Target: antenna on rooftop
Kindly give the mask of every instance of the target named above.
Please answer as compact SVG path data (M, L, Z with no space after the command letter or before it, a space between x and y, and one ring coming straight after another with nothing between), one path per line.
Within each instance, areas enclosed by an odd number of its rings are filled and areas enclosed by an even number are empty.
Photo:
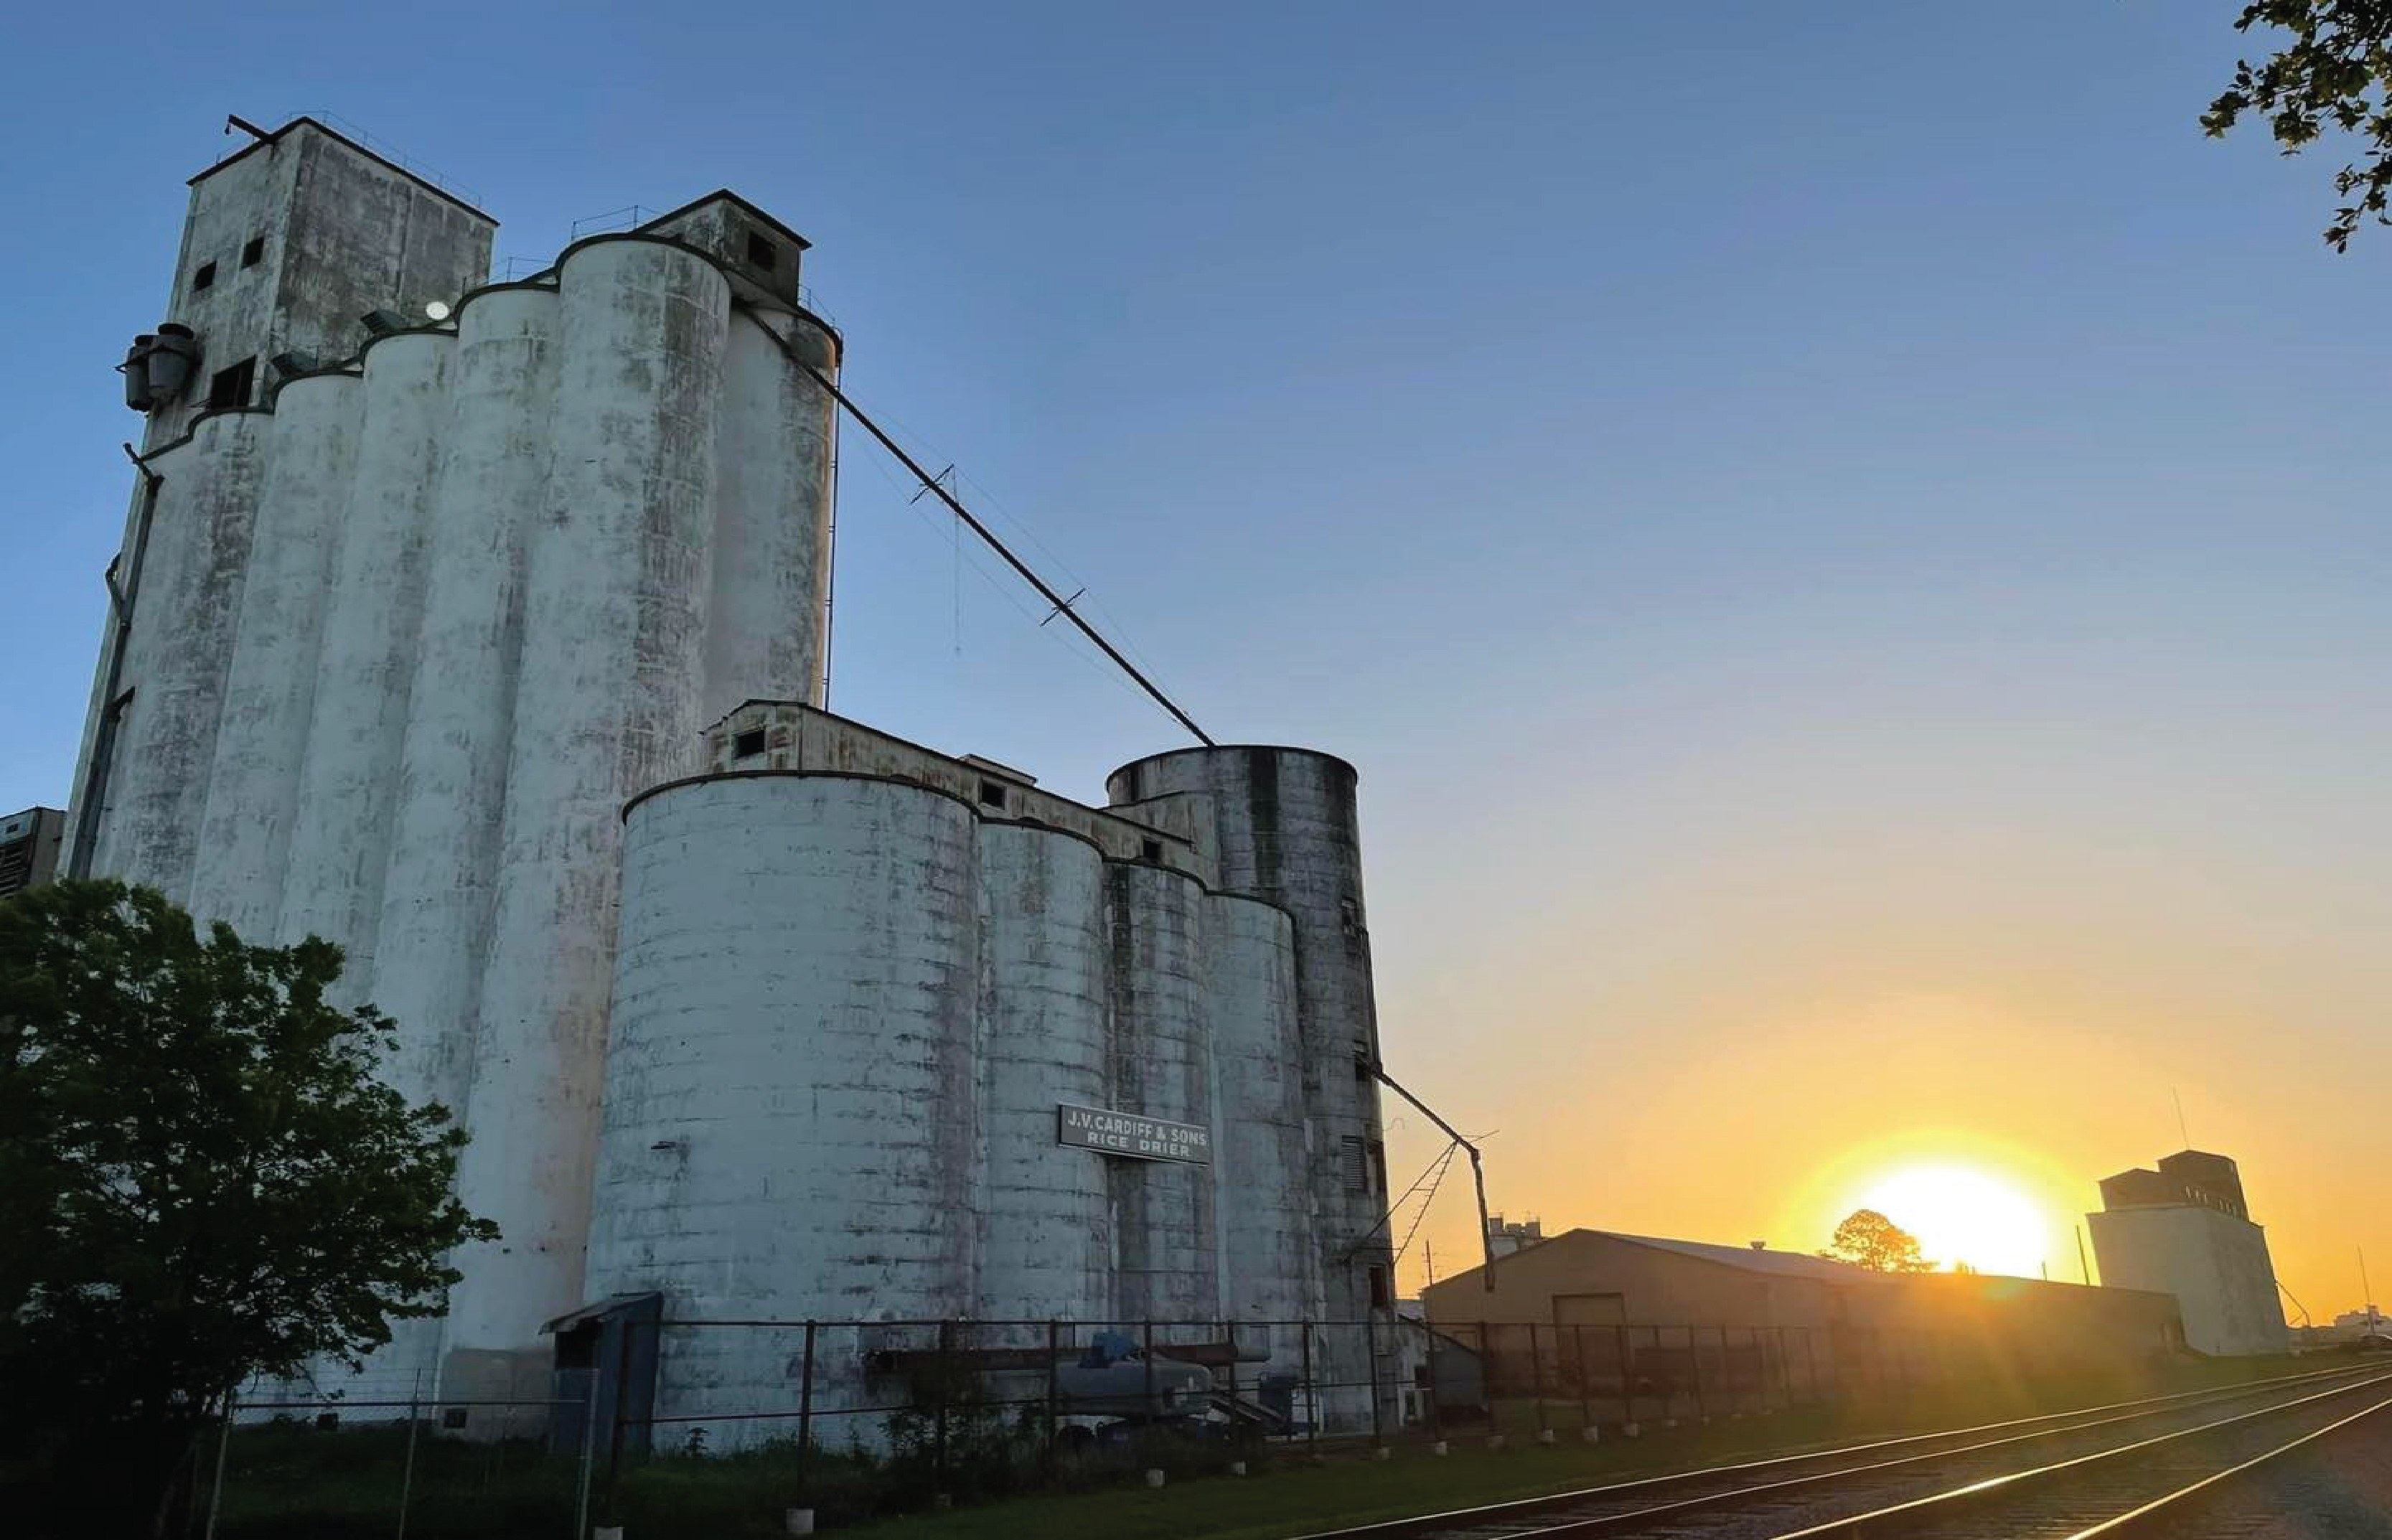
M2188 1150L2191 1148L2180 1095L2177 1089L2172 1086L2171 1094L2174 1101L2179 1126L2180 1138L2182 1142L2180 1147Z

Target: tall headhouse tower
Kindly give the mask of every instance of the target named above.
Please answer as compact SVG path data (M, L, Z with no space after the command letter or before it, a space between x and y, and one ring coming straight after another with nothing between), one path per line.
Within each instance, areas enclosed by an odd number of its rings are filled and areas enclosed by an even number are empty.
M369 1369L378 1390L425 1378L447 1397L546 1394L550 1321L595 1300L655 1295L664 1317L1360 1320L1390 1303L1370 965L1351 768L1302 749L1204 748L1144 759L1114 774L1107 807L1075 804L1007 768L924 750L823 711L839 335L801 303L802 237L729 191L571 247L529 278L486 282L494 222L474 207L319 123L297 118L198 175L167 307L125 357L125 401L148 417L66 834L70 871L140 882L254 940L322 936L345 949L344 996L386 1011L401 1034L389 1081L455 1109L470 1133L460 1195L504 1237L462 1256L447 1318L410 1328ZM771 1365L708 1365L670 1339L656 1384L775 1390Z

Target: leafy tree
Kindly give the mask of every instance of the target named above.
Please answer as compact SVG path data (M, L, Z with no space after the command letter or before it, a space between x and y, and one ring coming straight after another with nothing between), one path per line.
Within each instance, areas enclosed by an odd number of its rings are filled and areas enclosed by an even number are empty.
M2217 97L2200 123L2211 136L2222 136L2248 112L2264 117L2284 155L2297 154L2331 127L2360 136L2366 147L2362 161L2347 164L2335 175L2335 191L2349 201L2339 207L2323 238L2338 251L2344 251L2363 217L2392 225L2386 212L2387 191L2392 191L2392 97L2386 84L2392 77L2392 0L2259 0L2246 5L2234 24L2242 32L2262 25L2289 32L2291 41L2259 66L2239 60L2230 87Z
M1934 1263L1922 1258L1918 1241L1878 1210L1865 1208L1855 1210L1837 1226L1829 1247L1819 1253L1823 1258L1852 1263L1875 1271L1903 1274L1931 1272Z
M187 1482L201 1431L252 1374L286 1375L324 1357L352 1364L390 1339L390 1320L439 1314L454 1247L497 1235L449 1192L464 1135L438 1105L411 1107L373 1073L394 1041L391 1023L370 1006L344 1012L324 998L343 965L340 949L314 938L288 949L247 945L220 923L202 939L189 917L154 890L108 881L56 883L0 903L0 1439L35 1483L72 1498L78 1534L162 1534Z

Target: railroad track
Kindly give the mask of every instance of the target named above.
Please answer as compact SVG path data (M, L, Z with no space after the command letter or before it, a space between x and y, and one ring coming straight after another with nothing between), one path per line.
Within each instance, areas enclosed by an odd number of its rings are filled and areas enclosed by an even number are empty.
M1563 1536L1634 1535L1771 1537L1848 1535L2073 1535L2150 1507L2145 1529L2101 1531L2122 1536L2185 1534L2168 1526L2166 1503L2195 1501L2186 1495L2247 1462L2255 1466L2300 1440L2392 1405L2392 1373L2379 1366L2348 1367L1674 1473L1540 1497L1327 1532L1305 1540L1554 1540Z

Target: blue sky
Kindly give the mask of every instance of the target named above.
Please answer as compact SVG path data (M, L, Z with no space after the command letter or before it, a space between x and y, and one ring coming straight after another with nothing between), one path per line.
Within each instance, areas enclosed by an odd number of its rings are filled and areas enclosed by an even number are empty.
M2232 6L2049 3L2007 6L789 6L345 8L246 5L143 15L56 7L16 21L0 278L15 297L0 641L10 660L0 809L64 799L127 481L113 359L161 314L188 175L229 147L221 121L328 108L474 188L500 221L500 253L544 259L580 216L734 187L811 237L808 280L850 338L849 384L1107 620L1218 738L1318 744L1359 763L1389 1050L1490 1145L1496 1199L1561 1220L1742 1240L1787 1210L1724 1173L1769 1158L1831 1164L1811 1100L1721 1145L1722 1171L1679 1195L1595 1177L1633 1168L1658 1128L1784 1101L1788 1032L1918 1125L2029 1145L2086 1181L2173 1144L2170 1083L2245 1171L2328 1299L2354 1237L2317 1172L2381 1155L2333 1067L2382 1062L2388 712L2379 307L2392 231L2326 251L2332 151L2282 162L2260 138L2207 142L2194 121L2238 56ZM993 756L1091 798L1110 765L1179 741L1170 722L1094 666L850 434L843 455L834 706L930 744ZM2098 1047L2108 1103L2062 1087L1995 1098L1952 1060L1886 1070L1866 1032L1907 1010L1995 1043Z

